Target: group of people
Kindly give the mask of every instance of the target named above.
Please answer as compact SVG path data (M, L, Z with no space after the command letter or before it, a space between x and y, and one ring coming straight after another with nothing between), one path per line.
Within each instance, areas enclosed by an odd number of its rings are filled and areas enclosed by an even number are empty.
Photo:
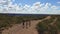
M22 24L23 26L23 28L27 28L31 26L31 21L29 20L23 20Z

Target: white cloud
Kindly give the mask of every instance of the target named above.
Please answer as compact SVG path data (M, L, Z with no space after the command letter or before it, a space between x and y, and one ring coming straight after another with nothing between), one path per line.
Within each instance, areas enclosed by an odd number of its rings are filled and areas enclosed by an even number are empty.
M28 13L32 14L36 14L34 13L39 14L53 14L53 13L56 14L60 13L60 10L56 10L59 9L60 7L52 5L49 3L44 4L43 2L43 4L39 2L33 3L33 5L32 6L25 4L23 7L21 4L21 6L18 4L13 4L15 5L11 4L14 3L10 1L12 0L8 0L9 2L9 3L5 5L6 4L0 5L0 13L26 13L30 14ZM1 0L0 2L1 4L1 1L4 2ZM5 4L7 2L6 0ZM14 1L15 0L13 0L13 1ZM3 6L5 7L2 7ZM56 13L54 13L54 12L55 12Z
M25 5L23 8L27 10L28 9L31 7L29 5Z
M0 5L2 5L6 3L6 1L2 0L0 0Z
M51 6L52 7L50 8L54 10L55 8L55 10L59 8L56 6Z

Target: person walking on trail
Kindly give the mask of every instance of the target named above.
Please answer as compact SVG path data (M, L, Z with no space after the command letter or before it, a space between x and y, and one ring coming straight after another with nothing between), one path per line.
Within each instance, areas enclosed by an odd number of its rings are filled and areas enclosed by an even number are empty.
M25 21L25 20L22 21L23 29L25 26L24 27L25 23L24 25Z
M29 20L29 28L31 25L31 20Z
M31 26L31 22L32 21L28 20L26 22L26 28L30 27Z
M26 28L30 27L31 25L31 21L29 20L23 20L23 24L22 22L23 28L26 26Z
M28 21L26 21L26 28L28 28Z

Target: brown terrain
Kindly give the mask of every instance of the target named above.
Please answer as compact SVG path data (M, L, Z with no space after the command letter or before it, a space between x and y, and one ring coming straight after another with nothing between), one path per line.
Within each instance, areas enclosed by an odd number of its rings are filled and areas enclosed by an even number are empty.
M23 27L22 23L20 24L16 24L11 27L11 28L3 30L2 34L38 34L37 29L36 31L36 26L38 23L44 21L42 20L50 19L52 17L50 16L47 17L41 20L32 20L31 22L31 26L27 25L28 28L26 28L26 22L23 29ZM27 21L27 23L28 23L28 22Z

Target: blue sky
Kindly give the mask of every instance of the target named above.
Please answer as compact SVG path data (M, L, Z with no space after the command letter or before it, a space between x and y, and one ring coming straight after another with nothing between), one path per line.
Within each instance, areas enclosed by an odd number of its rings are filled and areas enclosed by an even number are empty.
M36 2L46 3L50 3L57 6L60 6L60 4L56 3L59 2L60 2L60 0L15 0L15 2L13 2L19 4L20 2L23 6L24 5L26 4L31 5Z
M28 14L26 13L31 14L60 14L60 0L10 0L6 1L8 0L3 1L5 0L0 0L0 13L23 13ZM4 6L4 7L3 8L3 6Z

